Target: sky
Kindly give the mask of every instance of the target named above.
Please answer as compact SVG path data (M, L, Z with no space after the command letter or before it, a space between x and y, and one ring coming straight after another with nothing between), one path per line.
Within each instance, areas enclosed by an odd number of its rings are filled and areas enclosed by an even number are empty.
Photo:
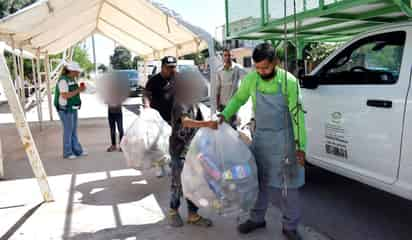
M180 14L184 19L192 24L202 28L210 33L212 36L221 38L221 34L217 34L216 28L225 24L225 9L224 0L209 0L205 1L191 0L156 0L156 2L160 3ZM113 54L114 46L115 46L113 41L108 39L103 36L97 34L95 37L97 63L109 64L109 57ZM93 57L90 37L86 42L86 43L91 61Z

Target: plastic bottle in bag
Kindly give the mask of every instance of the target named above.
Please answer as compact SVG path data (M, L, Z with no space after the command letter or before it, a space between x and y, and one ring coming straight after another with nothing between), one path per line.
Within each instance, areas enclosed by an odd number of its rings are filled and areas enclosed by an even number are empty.
M211 156L204 154L199 154L199 158L198 158L201 162L207 174L212 177L216 180L219 181L221 178L221 172L219 168L211 158L212 158Z
M169 138L171 134L171 127L164 121L156 110L148 108L150 109L142 109L140 114L127 130L122 140L120 145L123 151L128 167L137 168L142 170L151 168L161 164L165 164L170 159L169 152Z
M239 134L235 131L227 124L223 124L218 130L214 130L203 128L198 131L191 143L186 159L182 175L182 184L184 195L191 200L198 206L213 209L222 215L235 214L250 210L253 206L257 197L258 189L257 169L254 158L247 145L239 138Z

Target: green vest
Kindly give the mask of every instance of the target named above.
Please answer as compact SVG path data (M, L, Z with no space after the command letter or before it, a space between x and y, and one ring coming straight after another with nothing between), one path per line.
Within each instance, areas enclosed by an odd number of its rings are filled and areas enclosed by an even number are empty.
M61 76L59 80L55 89L54 104L57 110L60 111L68 111L73 112L81 108L81 103L80 94L78 94L68 99L67 100L67 105L62 107L59 103L60 94L60 90L58 86L61 80L62 81L66 81L68 85L68 91L71 92L77 90L79 87L76 81L66 76Z

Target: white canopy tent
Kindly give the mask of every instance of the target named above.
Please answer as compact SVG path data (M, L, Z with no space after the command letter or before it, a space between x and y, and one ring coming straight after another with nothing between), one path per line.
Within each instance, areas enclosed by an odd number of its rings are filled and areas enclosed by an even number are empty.
M184 55L198 52L208 47L210 56L215 56L213 38L157 5L145 0L40 0L34 4L0 20L0 40L13 47L12 49L7 49L5 44L0 44L0 80L3 86L23 144L45 200L49 202L53 199L43 166L29 127L25 119L21 102L18 96L3 54L4 50L9 50L18 58L17 48L25 52L19 57L23 58L25 54L29 59L36 55L37 71L37 82L41 83L40 59L43 59L45 68L44 75L47 81L49 107L51 110L51 74L56 78L58 70L53 71L49 68L48 54L65 53L63 58L67 58L65 52L69 52L68 56L72 56L72 47L95 33L101 34L111 39L147 60L156 59L169 55L178 57ZM213 81L216 68L212 60L211 75ZM212 80L212 93L214 88Z
M208 43L189 30L177 20L145 0L41 0L31 6L0 20L0 39L10 45L21 47L26 51L34 53L38 50L52 54L60 53L69 47L83 40L97 32L111 39L128 48L135 53L149 60L167 55L180 56L196 52L206 48Z

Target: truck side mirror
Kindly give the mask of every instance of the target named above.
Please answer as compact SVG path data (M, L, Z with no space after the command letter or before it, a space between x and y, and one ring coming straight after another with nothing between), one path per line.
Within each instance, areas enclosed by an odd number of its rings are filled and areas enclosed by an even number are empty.
M315 89L319 86L319 82L317 77L315 76L309 75L305 75L301 77L301 86L302 88L311 89Z

